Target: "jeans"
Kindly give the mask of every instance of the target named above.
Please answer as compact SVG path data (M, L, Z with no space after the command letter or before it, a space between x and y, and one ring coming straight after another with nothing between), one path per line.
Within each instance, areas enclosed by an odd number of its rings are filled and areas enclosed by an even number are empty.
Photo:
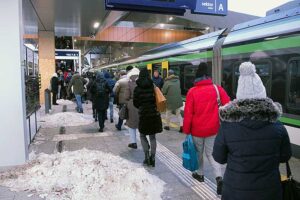
M103 129L104 127L105 119L106 115L105 117L106 113L106 110L97 110L97 112L99 124L100 129Z
M175 114L177 118L179 123L180 123L180 127L181 126L183 125L183 121L180 113L180 109L179 108L175 110ZM166 121L166 125L169 126L170 126L170 119L172 115L172 110L168 110L167 108L166 113L166 119L165 117Z
M119 117L117 126L120 130L123 124L123 119L122 119ZM119 110L121 110L121 109L123 105L124 104L120 104L119 106Z
M221 165L215 161L212 155L215 138L217 136L205 137L207 138L194 137L193 135L193 141L195 145L198 155L199 169L195 172L199 174L199 175L203 175L204 173L203 167L204 169L203 157L204 151L213 169L214 173L216 177L220 177L222 176Z
M137 143L136 138L136 130L138 129L128 128L129 129L130 139L130 143Z
M110 97L109 100L109 107L110 115L110 119L113 119L114 108L113 107L114 97Z
M140 133L140 136L142 147L145 153L148 152L149 152L149 148L150 148L148 140L146 136L147 135L143 135L145 134ZM156 153L156 147L157 145L156 140L156 136L154 135L149 135L151 148L151 155L155 155Z
M81 95L76 94L75 96L77 105L77 111L79 112L83 112L82 102Z

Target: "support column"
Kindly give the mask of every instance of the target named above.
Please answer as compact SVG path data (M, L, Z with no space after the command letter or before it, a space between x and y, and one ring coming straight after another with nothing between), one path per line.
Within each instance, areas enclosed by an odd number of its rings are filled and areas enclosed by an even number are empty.
M3 75L0 81L0 92L1 98L0 111L0 166L9 166L23 164L28 157L28 147L26 121L26 117L24 72L23 52L22 50L23 46L22 7L22 0L11 0L7 1L0 1L0 37L1 73Z
M41 80L40 101L42 105L45 102L44 95L44 90L49 87L51 78L53 74L55 71L55 36L54 32L50 31L39 31L39 71L41 75Z

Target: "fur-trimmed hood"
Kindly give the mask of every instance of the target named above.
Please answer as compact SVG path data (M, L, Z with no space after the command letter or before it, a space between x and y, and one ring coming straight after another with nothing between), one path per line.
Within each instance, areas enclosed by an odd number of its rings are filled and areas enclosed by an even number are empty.
M267 98L263 99L250 99L234 100L226 105L221 107L220 106L219 112L221 121L230 122L240 122L246 119L247 120L266 122L273 123L275 122L281 117L282 113L282 108L280 104L272 101L271 99Z

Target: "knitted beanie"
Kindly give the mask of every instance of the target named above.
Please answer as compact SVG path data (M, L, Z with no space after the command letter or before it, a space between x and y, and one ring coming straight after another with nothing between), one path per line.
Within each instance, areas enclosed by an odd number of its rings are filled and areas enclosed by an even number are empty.
M259 99L266 98L266 90L260 78L256 72L256 70L255 65L250 62L244 62L239 66L240 76L238 82L237 95L237 99Z

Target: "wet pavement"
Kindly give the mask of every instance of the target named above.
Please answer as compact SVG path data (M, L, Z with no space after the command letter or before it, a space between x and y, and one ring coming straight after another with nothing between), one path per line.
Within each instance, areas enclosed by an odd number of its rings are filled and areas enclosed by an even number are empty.
M85 148L91 150L96 150L110 153L121 157L135 163L142 163L144 155L139 140L138 143L138 149L131 149L127 147L129 140L129 135L125 126L121 131L117 131L113 123L106 121L105 133L98 133L98 123L93 123L88 125L80 126L48 128L41 128L33 143L30 147L30 151L37 153L45 153L50 154L62 151L75 151ZM191 173L183 168L181 164L182 143L186 136L178 132L179 126L175 121L171 126L172 130L157 134L158 147L157 148L156 168L146 168L150 173L158 177L166 183L164 192L161 199L191 200L212 199L219 199L215 192L215 182L212 170L205 157L205 173L206 179L205 183L200 183L196 181L191 177ZM30 193L22 192L13 192L4 187L0 187L0 200L31 200L42 199L36 196L28 196ZM295 179L300 180L300 161L293 158L290 162ZM54 108L52 113L62 112L64 108L68 112L75 112L75 104L64 106L61 105ZM84 104L84 114L92 114L91 104ZM280 166L284 174L284 166ZM115 114L114 120L117 121L117 115ZM5 170L3 167L1 170Z

